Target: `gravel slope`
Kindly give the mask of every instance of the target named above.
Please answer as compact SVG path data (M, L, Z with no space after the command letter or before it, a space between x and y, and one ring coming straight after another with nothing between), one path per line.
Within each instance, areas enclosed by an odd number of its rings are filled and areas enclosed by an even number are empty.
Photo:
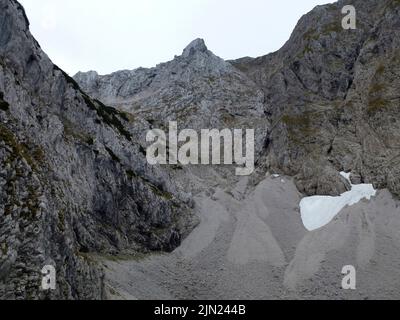
M197 209L202 222L174 253L167 255L150 256L138 261L105 261L110 298L119 299L307 299L333 299L400 298L400 214L397 203L388 191L382 191L370 202L365 201L344 210L337 218L324 228L309 233L302 225L298 207L300 196L291 179L268 177L250 192L243 193L247 180L242 180L233 191L227 193L217 189L212 198L200 194L196 199ZM357 267L357 291L345 291L341 289L342 267L350 264Z

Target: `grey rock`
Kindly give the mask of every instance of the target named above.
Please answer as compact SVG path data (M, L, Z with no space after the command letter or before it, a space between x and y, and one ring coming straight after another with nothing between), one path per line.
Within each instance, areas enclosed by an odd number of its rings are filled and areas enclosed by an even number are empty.
M328 195L338 196L351 189L350 183L344 178L333 168L329 166L322 166L311 161L309 162L305 162L303 167L300 173L296 177L296 185L299 191L305 194Z
M341 25L342 18L341 9L350 2L344 1L317 7L308 14L302 17L288 42L277 52L258 58L245 58L232 61L224 61L211 53L201 39L194 40L184 51L182 56L151 69L141 69L117 72L106 76L96 76L93 72L76 74L75 79L91 95L121 110L127 111L150 122L155 126L165 126L166 121L178 119L185 128L201 128L230 126L252 127L256 129L257 163L267 171L279 171L292 176L296 176L299 189L309 195L320 193L334 195L346 189L345 184L337 172L343 170L350 171L379 188L388 187L394 193L399 195L392 178L388 178L393 167L397 167L397 151L400 131L397 117L399 97L396 90L399 86L398 59L399 41L393 35L399 27L398 3L388 1L350 1L357 9L357 30L344 30ZM308 168L310 163L318 163L315 168Z
M321 172L320 167L330 167L338 171L351 171L362 178L365 182L372 183L378 188L388 187L394 194L399 195L393 176L389 174L397 166L399 127L397 116L400 97L395 93L399 85L398 55L399 41L394 35L399 31L399 4L393 1L340 1L333 4L317 7L301 19L291 37L282 49L275 53L255 59L246 58L230 62L255 81L263 91L266 98L266 109L274 126L270 136L270 145L269 162L276 166L285 173L302 178L298 182L300 189L312 196L319 189L304 187L310 185L315 186L315 177L311 174L304 180L304 166L311 162L318 163L314 171L315 176ZM341 8L346 4L353 4L357 11L358 30L344 30L341 26ZM329 193L335 195L341 188L342 182L336 179L339 184L330 191L331 187L325 187ZM331 183L333 179L327 179L326 183Z
M201 52L206 53L208 50L203 39L196 39L190 43L184 50L183 53L183 57L187 58L191 56L197 54L195 53Z
M179 199L179 193L167 189L165 175L148 166L140 145L133 140L129 127L131 121L127 115L92 99L80 89L77 83L51 62L29 32L29 24L21 4L12 0L0 0L0 200L0 297L4 299L102 299L104 292L103 270L97 260L98 255L133 254L140 252L173 250L192 229L196 222L188 206ZM41 290L42 269L49 262L57 269L57 290L48 292Z
M175 59L152 68L119 71L109 75L100 75L96 72L79 73L72 79L52 63L29 32L29 23L21 5L14 0L0 0L0 297L7 299L104 299L103 271L97 262L98 255L133 254L155 250L173 251L198 223L192 212L195 195L201 193L213 196L214 190L227 189L236 183L232 168L154 167L148 165L145 156L145 135L150 128L166 129L169 121L178 121L180 128L204 129L209 128L253 128L256 132L256 174L250 178L249 185L257 185L266 172L276 172L295 177L297 188L304 194L338 195L349 189L349 183L339 175L339 171L353 172L352 181L372 183L378 188L386 188L399 197L399 158L400 124L399 119L400 53L400 7L398 1L382 0L344 1L317 7L299 21L291 37L280 51L262 57L225 61L212 53L201 39L195 40ZM40 290L41 268L50 261L57 267L57 291L47 293ZM350 3L357 7L358 30L342 30L341 25L341 7ZM385 229L378 236L385 237Z

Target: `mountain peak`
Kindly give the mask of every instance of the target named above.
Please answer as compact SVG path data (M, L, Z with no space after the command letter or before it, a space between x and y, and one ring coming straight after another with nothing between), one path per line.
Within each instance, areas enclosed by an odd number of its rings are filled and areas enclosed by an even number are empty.
M186 57L190 56L197 52L207 52L208 50L208 49L203 39L199 38L198 38L194 40L184 49L183 54L183 56Z

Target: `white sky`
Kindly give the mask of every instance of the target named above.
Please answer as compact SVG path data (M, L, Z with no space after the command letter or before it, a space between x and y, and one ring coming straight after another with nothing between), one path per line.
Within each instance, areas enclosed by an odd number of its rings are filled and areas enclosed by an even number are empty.
M232 59L247 56L260 56L279 49L288 39L300 17L317 5L333 1L331 0L112 0L19 0L24 6L31 24L31 31L46 52L54 62L71 75L79 71L95 70L102 74L124 69L134 69L138 67L152 67L159 63L170 60L176 55L180 55L185 46L196 38L204 38L209 49L224 59Z

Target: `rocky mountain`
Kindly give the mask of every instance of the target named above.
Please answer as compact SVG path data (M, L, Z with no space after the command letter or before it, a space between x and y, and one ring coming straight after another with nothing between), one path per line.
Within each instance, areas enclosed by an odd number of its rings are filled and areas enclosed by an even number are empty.
M225 61L212 53L200 38L192 42L173 60L149 69L125 70L102 76L93 71L70 77L52 63L29 32L29 24L22 6L15 0L0 0L0 252L0 298L25 299L60 298L64 299L139 298L318 298L400 297L399 272L395 267L400 258L398 228L400 224L398 171L400 167L398 138L400 134L399 106L400 68L399 54L400 4L398 0L354 0L319 6L301 18L288 42L277 52L261 57ZM146 133L153 128L167 129L169 121L177 121L181 129L233 128L255 129L256 171L251 177L237 178L231 166L149 166L146 160ZM352 172L352 183L373 183L376 189L384 189L370 202L347 208L329 226L307 233L301 222L298 203L306 195L338 195L351 188L339 171ZM351 263L361 270L362 292L338 294L341 266ZM41 268L48 264L57 266L58 290L48 293L40 290ZM357 30L342 29L342 6L352 3L357 10ZM170 255L146 255L161 251L175 251Z
M244 58L233 61L224 61L215 57L200 39L194 41L175 59L151 69L124 71L102 76L94 72L79 73L73 78L91 95L121 110L126 111L159 127L163 127L168 120L179 120L183 128L233 127L238 126L255 128L258 172L247 181L238 183L228 176L228 187L220 181L213 183L212 200L197 199L199 214L203 222L177 252L168 259L154 259L140 263L124 263L123 267L114 265L109 280L118 291L138 298L177 297L239 299L243 297L277 299L284 297L341 299L392 298L399 296L398 272L395 267L400 257L394 248L398 248L399 240L397 229L400 217L397 200L392 198L399 195L398 171L399 111L399 51L400 3L396 1L360 1L354 0L319 6L301 18L288 42L277 52L258 58ZM294 210L298 197L309 195L339 195L349 189L349 183L339 175L340 171L352 172L352 183L372 183L376 189L389 189L391 193L383 190L369 205L364 204L343 210L340 216L327 226L310 233L305 233ZM355 265L360 274L360 290L354 293L340 291L342 267L348 264ZM342 8L350 3L357 9L357 30L342 29ZM264 172L280 173L292 177L300 196L292 192L290 178L271 185L269 178L260 184ZM142 285L142 289L126 286L127 275ZM186 275L173 280L153 275L161 273ZM256 193L265 183L269 186L263 194ZM279 190L288 196L272 198ZM271 199L264 205L258 204L262 199ZM216 218L207 213L211 207ZM227 190L222 197L219 188Z
M196 40L185 49L182 55L169 62L150 69L117 72L110 75L100 76L95 72L79 73L74 77L86 92L106 103L144 118L161 124L170 119L182 121L183 127L200 128L241 125L257 128L257 151L267 157L267 168L296 177L298 189L306 194L338 195L348 188L345 181L337 175L337 171L352 171L354 179L374 184L378 188L388 188L395 194L399 195L396 173L399 169L398 153L399 123L397 118L399 78L399 39L395 36L399 28L398 1L340 1L329 5L319 6L300 20L291 37L280 51L255 59L247 58L226 62L209 52L201 39ZM347 4L353 4L357 10L357 30L344 30L341 25L343 16L340 10Z
M398 156L399 126L398 112L399 104L399 39L397 35L399 27L399 1L340 1L331 5L319 6L301 19L288 42L278 52L256 59L241 59L232 63L255 81L265 94L267 112L276 124L272 131L269 156L271 163L290 175L296 175L299 190L308 194L336 194L344 188L337 183L332 183L332 170L352 171L357 181L373 183L377 188L389 188L394 194L399 195L397 173L399 166ZM341 26L341 9L347 4L352 4L357 10L357 30L344 30Z
M218 57L208 50L203 39L196 39L185 48L181 56L177 56L174 60L157 66L151 69L138 69L131 71L121 71L110 75L100 76L94 71L86 73L78 73L74 78L89 95L107 104L131 114L149 123L151 128L167 128L169 121L177 121L180 128L200 129L213 128L221 129L226 128L249 128L248 124L257 131L256 149L259 157L263 151L269 124L269 119L265 116L263 91L251 79L229 63ZM145 141L146 129L138 138L139 141Z
M14 0L0 0L0 11L0 200L0 297L8 299L28 299L47 298L48 294L40 289L42 268L46 265L56 265L58 283L57 290L49 294L51 298L76 299L101 299L104 294L103 272L90 257L91 253L109 255L122 252L135 253L139 251L160 250L171 251L179 245L182 238L191 228L190 209L186 203L168 191L162 173L148 167L144 152L139 144L134 141L130 129L134 122L130 115L107 106L91 98L79 88L78 84L52 63L29 32L29 24L22 6Z

